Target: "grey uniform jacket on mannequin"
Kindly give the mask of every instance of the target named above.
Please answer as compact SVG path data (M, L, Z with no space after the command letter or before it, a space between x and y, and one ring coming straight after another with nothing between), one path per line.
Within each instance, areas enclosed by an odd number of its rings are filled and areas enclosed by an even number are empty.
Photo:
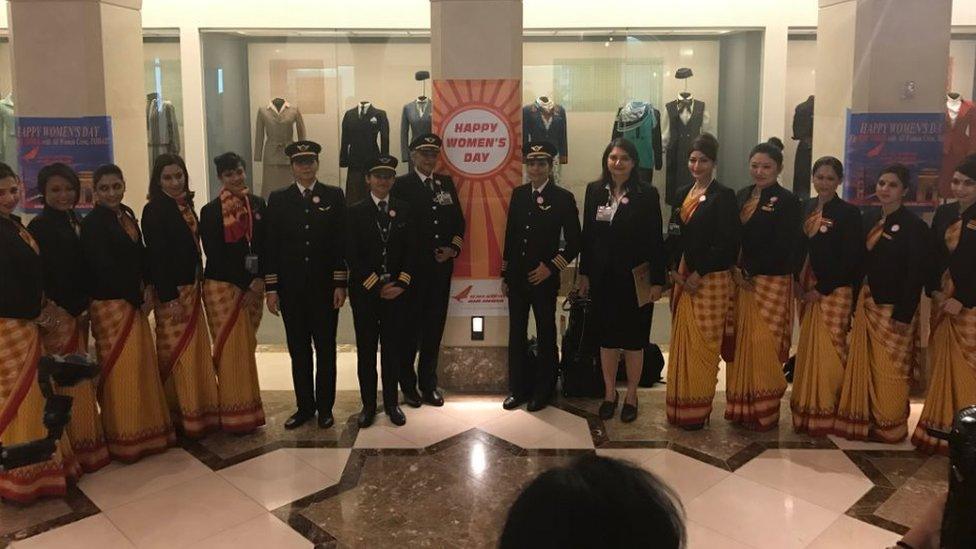
M16 134L15 110L12 93L6 96L0 103L0 160L12 167L15 171L18 170L18 148Z
M261 196L267 200L273 191L284 188L293 183L293 179L289 159L284 150L287 145L297 140L306 140L306 130L302 116L298 108L285 101L280 111L271 104L257 110L254 150L254 160L263 162Z
M155 158L162 154L179 154L181 150L181 139L177 117L176 109L170 101L162 99L153 93L147 99L147 110L146 114L150 160L150 166L154 162Z
M405 104L402 112L400 134L401 158L404 162L410 162L410 158L409 143L418 136L431 132L432 122L431 118L432 106L432 101L427 97L425 101L421 101L418 99Z

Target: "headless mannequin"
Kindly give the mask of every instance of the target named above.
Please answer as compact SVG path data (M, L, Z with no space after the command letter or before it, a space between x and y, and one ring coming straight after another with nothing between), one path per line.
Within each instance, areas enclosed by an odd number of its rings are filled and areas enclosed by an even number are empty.
M277 111L280 113L286 101L282 98L273 98L272 103Z

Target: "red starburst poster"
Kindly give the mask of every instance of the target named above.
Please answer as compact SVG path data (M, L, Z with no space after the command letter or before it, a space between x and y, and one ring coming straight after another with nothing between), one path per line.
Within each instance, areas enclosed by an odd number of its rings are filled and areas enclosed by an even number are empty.
M433 127L443 140L441 167L451 175L456 184L467 227L463 251L455 264L454 275L457 283L467 286L473 284L478 291L465 294L466 305L477 306L484 314L505 304L499 291L492 291L500 274L508 203L513 188L521 183L521 81L514 79L501 80L435 80L433 88ZM492 278L494 285L485 285Z

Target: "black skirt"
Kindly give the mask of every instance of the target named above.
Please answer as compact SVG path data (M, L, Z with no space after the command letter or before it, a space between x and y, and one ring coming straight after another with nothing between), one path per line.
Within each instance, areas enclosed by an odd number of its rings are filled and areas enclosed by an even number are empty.
M610 349L643 350L649 341L653 307L653 303L638 307L632 271L618 271L611 268L606 270L600 278L591 281L591 292L595 313L599 323L601 335L601 347Z

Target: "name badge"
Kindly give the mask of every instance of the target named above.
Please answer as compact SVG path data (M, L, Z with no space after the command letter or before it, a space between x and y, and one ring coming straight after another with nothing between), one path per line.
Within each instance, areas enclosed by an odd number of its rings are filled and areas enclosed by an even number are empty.
M453 199L449 192L441 191L435 195L435 201L438 205L445 206L453 205L454 203Z
M681 228L680 224L676 223L669 223L668 230L668 235L681 236Z
M253 253L248 253L244 258L244 266L247 273L255 275L259 273L259 256Z
M595 220L599 222L611 222L613 215L613 210L606 206L602 205L597 208Z

